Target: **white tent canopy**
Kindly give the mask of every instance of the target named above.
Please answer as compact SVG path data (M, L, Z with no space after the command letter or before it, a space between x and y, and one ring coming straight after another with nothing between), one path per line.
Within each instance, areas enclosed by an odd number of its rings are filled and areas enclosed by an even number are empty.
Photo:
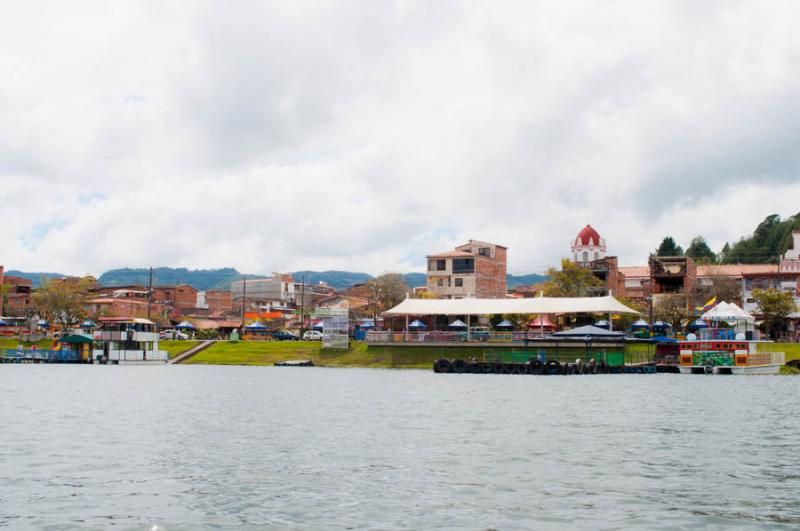
M707 312L703 314L701 318L708 321L718 321L733 322L742 321L753 322L755 321L754 316L750 314L734 303L721 302Z
M637 314L640 313L622 304L612 296L603 297L581 297L571 298L547 297L508 299L407 299L384 313L386 315L478 315L501 314L552 314L575 313L615 313Z

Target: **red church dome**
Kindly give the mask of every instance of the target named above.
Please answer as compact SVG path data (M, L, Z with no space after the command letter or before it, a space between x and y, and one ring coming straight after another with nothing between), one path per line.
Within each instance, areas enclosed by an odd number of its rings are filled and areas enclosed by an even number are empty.
M579 244L586 246L591 245L599 245L601 241L600 234L590 225L586 225L578 234L575 240L576 245Z

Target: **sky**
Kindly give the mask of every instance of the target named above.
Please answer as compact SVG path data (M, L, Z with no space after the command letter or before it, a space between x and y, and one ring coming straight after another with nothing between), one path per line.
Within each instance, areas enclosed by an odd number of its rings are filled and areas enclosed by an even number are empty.
M715 250L746 235L768 214L787 216L800 212L800 4L792 1L446 1L231 2L227 1L18 1L5 6L0 21L0 212L3 229L0 263L8 269L96 275L110 268L160 266L199 268L235 267L249 274L299 270L424 271L426 254L444 251L473 238L509 246L509 273L542 272L568 254L570 242L587 222L596 227L621 265L642 265L666 234L685 246L700 233Z

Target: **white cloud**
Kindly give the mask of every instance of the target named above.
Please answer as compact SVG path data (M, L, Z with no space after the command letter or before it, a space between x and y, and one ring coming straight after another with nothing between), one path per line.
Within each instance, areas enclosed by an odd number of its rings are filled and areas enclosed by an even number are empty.
M795 214L800 165L797 149L800 40L793 26L800 12L793 2L618 2L613 4L508 2L486 4L407 2L294 2L283 4L196 2L147 2L23 3L0 20L0 166L0 198L6 231L0 263L19 269L90 273L121 266L237 267L248 272L333 268L377 272L423 268L424 255L474 237L508 245L511 272L541 271L567 253L570 238L587 222L599 229L623 264L640 264L666 233L685 243L703 233L715 249L748 233L769 213Z

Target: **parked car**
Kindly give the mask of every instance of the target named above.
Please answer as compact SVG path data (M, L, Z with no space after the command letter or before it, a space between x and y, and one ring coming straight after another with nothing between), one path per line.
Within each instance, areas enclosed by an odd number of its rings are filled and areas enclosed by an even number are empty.
M171 330L165 330L161 331L159 335L160 339L169 340L186 340L189 338L187 334L179 331L169 329Z
M477 341L488 341L490 337L491 331L489 327L483 326L476 326L470 328L470 339Z
M277 330L279 331L274 331L270 333L271 337L275 340L283 341L286 340L292 341L296 341L300 339L297 335L285 330Z
M303 335L303 340L320 341L323 339L323 333L319 331L313 330L308 330Z

